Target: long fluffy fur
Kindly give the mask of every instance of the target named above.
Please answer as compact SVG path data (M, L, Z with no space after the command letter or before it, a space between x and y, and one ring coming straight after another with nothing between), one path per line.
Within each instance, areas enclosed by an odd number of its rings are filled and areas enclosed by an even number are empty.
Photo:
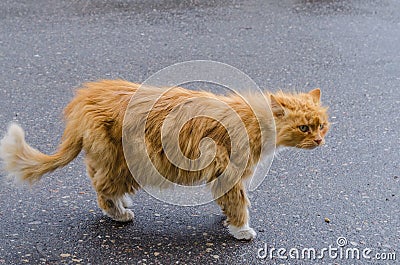
M7 133L0 142L0 157L4 162L4 168L10 175L15 177L19 182L27 181L31 183L31 184L39 180L43 174L50 172L69 163L71 161L78 155L81 150L81 142L76 140L74 137L64 137L64 141L60 144L58 152L52 155L46 155L28 145L25 140L25 135L23 130L19 125L12 123L9 127Z
M44 174L66 165L84 149L87 170L97 194L99 207L108 215L118 221L132 221L133 213L126 208L126 194L133 194L143 185L161 185L152 174L154 172L146 162L146 157L135 156L134 145L129 145L124 151L123 140L134 143L137 139L140 126L145 122L146 135L145 144L151 163L166 179L179 184L191 185L203 181L210 183L229 167L230 158L239 156L241 152L233 153L232 144L235 140L238 148L244 148L247 138L250 148L248 161L240 175L234 169L226 170L226 180L232 188L215 197L217 202L227 216L231 233L237 238L252 239L256 234L248 225L248 201L242 180L249 177L255 164L259 161L264 144L270 144L274 140L278 146L287 146L309 148L315 147L315 137L324 137L328 129L326 110L319 102L320 90L314 90L309 93L295 94L287 94L280 92L273 95L266 93L266 97L271 100L272 116L264 101L257 97L249 95L244 99L235 95L227 96L219 96L203 91L193 91L182 88L174 88L166 92L162 88L145 87L129 105L132 96L137 92L140 85L120 80L105 80L96 82L87 83L67 106L64 113L66 125L62 140L57 152L52 155L46 155L31 147L25 142L23 129L14 123L10 126L7 133L0 143L0 157L3 161L5 170L11 175L23 181L34 183ZM203 138L211 138L214 142L216 152L212 161L201 170L190 170L182 169L170 162L162 144L179 139L179 148L172 149L172 158L178 157L180 152L189 159L195 159L202 155L200 148ZM163 123L168 115L173 115L175 123L186 121L177 133L174 129L174 123L170 124L162 138L161 133ZM309 133L299 132L297 126L308 123L312 129ZM220 107L224 104L235 111L238 117L233 117ZM204 116L188 119L189 115L212 113L212 117L220 122ZM211 188L215 196L220 191L222 183L218 183ZM156 104L149 108L153 98L162 94ZM239 118L244 125L245 130L240 130ZM324 130L318 130L319 124L326 124ZM230 125L229 132L222 124ZM124 158L127 153L129 168ZM141 177L142 181L138 183L136 177ZM129 167L135 175L133 178ZM273 138L276 130L277 138Z

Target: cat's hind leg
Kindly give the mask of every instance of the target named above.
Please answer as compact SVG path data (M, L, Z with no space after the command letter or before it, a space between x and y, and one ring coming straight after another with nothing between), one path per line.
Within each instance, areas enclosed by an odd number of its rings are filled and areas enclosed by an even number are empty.
M126 194L122 197L121 201L122 199L122 204L124 208L129 208L133 206L133 202L131 196L130 196L127 194Z
M127 222L132 221L134 217L134 213L129 209L124 208L126 205L124 201L124 197L126 196L111 198L113 197L107 197L103 195L98 194L98 204L105 214L111 218L116 221L123 222Z
M101 208L104 214L116 221L125 222L132 221L134 217L134 213L129 209L125 209L132 206L132 201L128 194L133 194L134 190L134 184L127 180L133 179L130 175L126 174L115 177L116 176L106 169L100 170L96 169L96 164L87 157L86 160L87 168L87 172L97 193L97 199L99 207ZM118 172L123 172L123 169Z
M238 182L226 193L220 197L216 199L217 204L220 206L227 218L226 220L226 224L230 233L237 239L244 240L250 240L256 237L256 233L249 225L249 217L248 208L249 202L242 182Z

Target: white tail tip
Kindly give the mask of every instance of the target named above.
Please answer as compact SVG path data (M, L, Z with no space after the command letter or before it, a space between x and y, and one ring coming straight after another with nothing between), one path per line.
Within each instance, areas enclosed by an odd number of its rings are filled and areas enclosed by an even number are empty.
M22 154L25 144L25 135L23 130L20 126L15 123L11 123L9 127L7 132L0 142L0 158L2 161L4 170L7 171L10 177L13 177L19 182L21 175L18 158L18 154Z

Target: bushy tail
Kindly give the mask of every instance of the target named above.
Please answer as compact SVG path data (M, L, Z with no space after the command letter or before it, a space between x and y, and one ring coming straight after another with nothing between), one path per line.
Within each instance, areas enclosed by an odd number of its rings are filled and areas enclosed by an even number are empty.
M76 136L72 131L66 130L64 133L62 142L59 147L58 151L52 155L46 155L28 145L25 140L24 130L18 124L11 124L5 136L0 142L0 157L3 161L4 169L13 177L21 181L26 181L32 184L35 182L40 180L43 174L53 171L58 168L64 166L74 159L80 152L82 148L82 143L81 138Z

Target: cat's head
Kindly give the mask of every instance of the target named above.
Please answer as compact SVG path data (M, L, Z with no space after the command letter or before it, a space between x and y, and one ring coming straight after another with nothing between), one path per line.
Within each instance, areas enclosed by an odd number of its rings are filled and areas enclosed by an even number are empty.
M320 101L321 93L320 89L317 88L307 93L299 93L295 94L280 92L274 94L270 94L270 104L274 117L277 131L276 140L277 146L297 147L298 148L312 149L326 143L324 138L328 131L330 124L328 120L327 108L322 106Z

